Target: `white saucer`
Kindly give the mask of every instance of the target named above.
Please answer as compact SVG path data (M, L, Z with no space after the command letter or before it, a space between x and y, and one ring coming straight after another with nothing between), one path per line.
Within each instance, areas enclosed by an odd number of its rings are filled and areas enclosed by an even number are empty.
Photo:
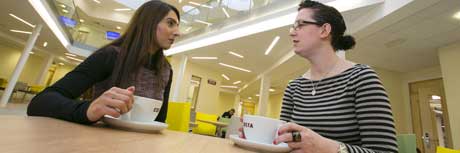
M243 147L256 150L258 151L267 152L290 152L291 150L286 143L282 143L277 145L272 144L268 144L254 141L249 140L240 138L238 135L230 135L230 139L237 145Z
M147 122L129 121L123 120L113 117L109 115L104 115L102 121L113 127L125 130L143 132L159 132L168 127L168 124L163 123L154 121L152 122Z

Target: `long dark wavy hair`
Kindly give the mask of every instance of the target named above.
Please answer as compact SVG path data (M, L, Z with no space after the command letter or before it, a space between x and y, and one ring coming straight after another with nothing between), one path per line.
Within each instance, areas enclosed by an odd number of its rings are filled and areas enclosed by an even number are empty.
M120 49L112 74L112 85L122 88L126 88L132 85L130 80L136 77L136 75L140 68L147 65L152 68L157 76L159 76L156 81L163 81L160 74L165 66L168 63L163 53L163 49L159 46L156 34L157 26L162 20L171 10L174 11L178 19L180 19L179 11L173 6L159 0L152 0L145 3L136 10L124 34L118 39L107 45L108 46L118 46Z

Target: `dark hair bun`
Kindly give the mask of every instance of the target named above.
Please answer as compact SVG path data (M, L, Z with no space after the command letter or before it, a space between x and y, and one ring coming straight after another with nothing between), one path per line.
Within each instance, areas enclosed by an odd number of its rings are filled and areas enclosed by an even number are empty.
M356 43L354 37L353 37L349 35L345 35L347 36L342 36L339 40L337 44L337 48L335 49L341 50L345 50L352 49L355 45Z

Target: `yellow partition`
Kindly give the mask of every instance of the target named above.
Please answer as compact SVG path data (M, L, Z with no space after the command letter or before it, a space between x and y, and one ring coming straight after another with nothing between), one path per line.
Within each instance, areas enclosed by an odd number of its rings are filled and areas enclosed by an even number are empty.
M454 150L438 146L437 149L436 153L460 153L460 150Z
M216 122L218 117L219 117L218 115L201 113L202 112L197 112L196 115L196 122L197 126L192 129L192 132L198 134L214 136L216 132L216 126L212 124L201 122L197 120L201 120L212 121Z
M189 102L169 102L168 105L168 110L167 115L166 122L168 125L168 129L176 131L187 132L188 132L189 128L190 117L190 113L191 103Z

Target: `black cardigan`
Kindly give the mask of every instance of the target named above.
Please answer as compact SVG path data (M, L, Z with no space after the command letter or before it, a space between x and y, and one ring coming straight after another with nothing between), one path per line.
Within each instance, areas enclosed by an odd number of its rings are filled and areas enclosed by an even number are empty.
M27 109L27 114L30 116L42 116L51 117L84 124L90 124L95 123L88 120L86 113L91 102L89 101L83 101L77 100L83 93L97 83L106 80L111 74L117 58L118 53L114 47L115 46L109 46L98 50L61 79L54 84L35 96L32 100ZM167 114L168 102L172 79L172 69L171 71L168 83L165 89L162 107L155 121L165 122Z

